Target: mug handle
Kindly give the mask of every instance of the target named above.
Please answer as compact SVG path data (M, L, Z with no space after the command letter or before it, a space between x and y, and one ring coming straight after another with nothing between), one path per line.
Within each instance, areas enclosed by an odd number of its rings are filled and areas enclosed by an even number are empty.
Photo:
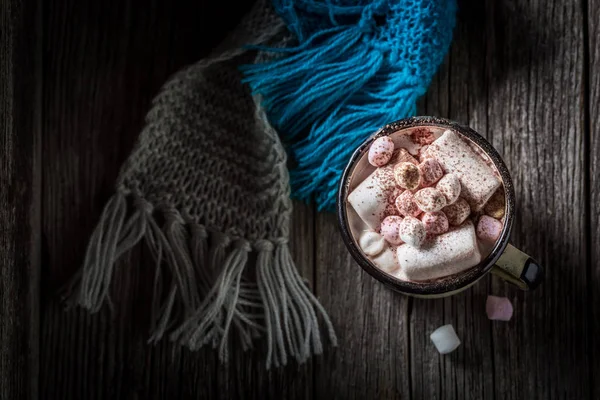
M492 268L491 272L504 280L515 285L523 290L534 290L543 280L545 275L543 267L529 256L513 246L509 243L503 253Z

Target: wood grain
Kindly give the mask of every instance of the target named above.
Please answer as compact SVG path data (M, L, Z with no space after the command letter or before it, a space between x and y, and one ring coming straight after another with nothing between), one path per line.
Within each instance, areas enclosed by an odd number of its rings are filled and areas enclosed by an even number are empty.
M411 326L412 399L444 398L451 399L475 398L489 399L494 397L493 350L491 340L491 327L484 311L485 299L490 287L490 277L485 277L470 289L449 298L436 300L414 299L410 318ZM459 5L459 10L453 45L447 58L447 62L438 74L425 99L426 114L443 116L470 126L485 136L487 131L487 116L485 68L485 37L477 33L484 27L484 3L479 1L461 1ZM440 356L428 337L434 330L445 324L452 324L461 340L461 346L450 355Z
M105 203L113 191L115 179L140 130L151 99L171 73L203 56L233 27L245 9L238 9L233 13L226 2L171 3L162 1L139 2L131 0L88 3L68 1L55 8L46 1L44 11L44 151L44 217L43 233L49 245L45 265L46 285L43 304L41 386L46 398L153 398L180 397L201 398L214 395L216 386L216 362L212 354L202 352L191 354L164 342L155 347L146 345L149 292L151 287L150 258L141 250L132 253L120 262L114 301L116 313L111 315L106 309L93 317L80 310L64 311L53 294L81 264L87 241ZM223 21L217 32L211 29L210 19Z
M582 3L563 0L550 3L542 1L503 3L491 1L486 4L486 21L494 22L486 25L487 50L485 55L488 86L488 136L496 147L501 150L514 181L518 208L512 236L513 243L530 254L546 267L547 279L541 287L530 293L520 292L500 282L494 282L493 294L509 296L514 306L514 317L510 323L493 323L495 386L498 397L505 399L540 398L590 398L589 356L592 351L589 345L587 260L585 173L586 156L583 107L584 99L584 48Z
M410 398L410 376L408 309L409 299L386 288L361 269L351 257L341 239L335 215L319 213L316 220L316 284L318 296L329 313L338 332L339 348L327 350L323 358L316 361L315 370L315 398L363 399L372 398Z
M40 225L41 109L41 70L40 45L41 23L39 9L35 1L5 0L0 3L0 322L0 398L5 399L19 398L34 399L38 397L39 330Z
M589 149L589 167L587 177L589 209L589 219L586 231L588 238L588 242L590 257L587 279L588 283L590 334L589 339L591 343L589 374L592 386L590 398L600 398L600 382L597 378L600 374L600 341L596 338L600 337L600 294L598 290L600 286L600 139L600 10L600 4L597 0L583 3L587 6L587 23L584 27L588 41L586 50L588 51L586 83L587 103L584 105L588 114L587 134Z

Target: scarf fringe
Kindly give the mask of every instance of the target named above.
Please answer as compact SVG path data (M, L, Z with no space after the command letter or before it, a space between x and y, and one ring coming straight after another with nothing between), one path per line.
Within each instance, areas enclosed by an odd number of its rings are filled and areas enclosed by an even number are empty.
M227 361L233 330L244 351L252 348L254 339L266 336L266 368L284 366L291 357L303 364L312 354L321 354L323 350L320 327L320 321L325 324L325 329L332 345L337 346L337 339L329 317L296 270L286 240L259 240L252 243L217 232L211 232L175 209L155 207L139 196L119 191L109 200L91 237L83 266L70 286L70 303L79 305L93 313L98 312L105 303L112 307L110 292L116 261L144 239L155 261L153 296L151 306L151 329L149 343L155 343L166 337L194 351L208 344L217 349L221 362ZM255 271L247 274L252 253L256 253ZM255 281L247 276L255 272Z

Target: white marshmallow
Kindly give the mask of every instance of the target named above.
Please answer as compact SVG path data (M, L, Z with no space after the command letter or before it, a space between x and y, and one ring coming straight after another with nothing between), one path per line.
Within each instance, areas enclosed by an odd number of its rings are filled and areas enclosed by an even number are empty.
M364 231L361 235L359 239L359 245L365 255L370 256L375 256L382 252L386 243L384 238L379 234L375 232L369 231Z
M448 276L461 272L478 264L482 260L476 238L475 229L471 221L466 221L464 224L445 233L428 239L419 248L405 244L397 247L397 255L400 268L396 274L399 279L414 281L424 281Z
M456 333L452 325L448 324L440 327L435 330L430 336L431 341L433 342L437 350L441 354L447 354L452 352L460 346L461 342Z
M454 203L459 197L461 191L461 187L460 182L458 178L455 174L446 174L440 179L436 185L436 187L446 198L446 204L449 205Z
M454 173L460 181L462 188L461 193L461 197L465 198L474 211L479 211L498 188L502 184L492 169L484 160L481 155L476 153L469 145L469 144L456 133L450 130L446 130L442 136L431 144L427 149L427 156L435 158L440 164L446 173Z
M378 268L387 273L393 273L397 271L399 267L396 256L395 251L388 246L386 246L384 250L377 256L370 259Z
M395 187L395 180L392 168L387 166L382 168L377 169L357 186L348 196L348 201L362 220L372 229L378 229L384 213Z
M422 243L426 236L426 232L425 227L421 221L415 217L407 216L400 222L399 233L400 239L411 247L419 247Z

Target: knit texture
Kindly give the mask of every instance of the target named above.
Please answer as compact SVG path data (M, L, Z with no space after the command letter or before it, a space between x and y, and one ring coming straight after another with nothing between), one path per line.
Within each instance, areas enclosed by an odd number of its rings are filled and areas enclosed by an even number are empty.
M116 193L109 201L91 238L83 268L73 288L73 300L95 313L109 300L116 259L144 240L155 260L155 280L152 313L152 342L167 337L193 350L209 344L217 348L222 361L227 360L232 336L246 349L252 346L256 338L266 337L266 367L285 365L291 357L302 363L312 354L323 352L320 324L324 324L331 342L336 345L336 338L326 313L296 270L288 247L289 227L292 208L285 151L275 131L270 125L260 104L241 83L240 64L254 61L255 55L244 53L241 43L262 43L274 37L284 26L264 1L259 1L251 13L215 55L180 71L167 82L155 99L135 148L122 170L116 186Z
M297 41L297 46L281 49L261 48L279 55L276 59L264 63L247 65L242 68L254 93L262 95L269 119L284 138L295 164L291 172L293 195L306 201L314 196L320 209L333 209L340 176L352 152L368 137L386 123L416 114L416 100L424 94L449 47L455 22L456 0L273 0L275 9Z

